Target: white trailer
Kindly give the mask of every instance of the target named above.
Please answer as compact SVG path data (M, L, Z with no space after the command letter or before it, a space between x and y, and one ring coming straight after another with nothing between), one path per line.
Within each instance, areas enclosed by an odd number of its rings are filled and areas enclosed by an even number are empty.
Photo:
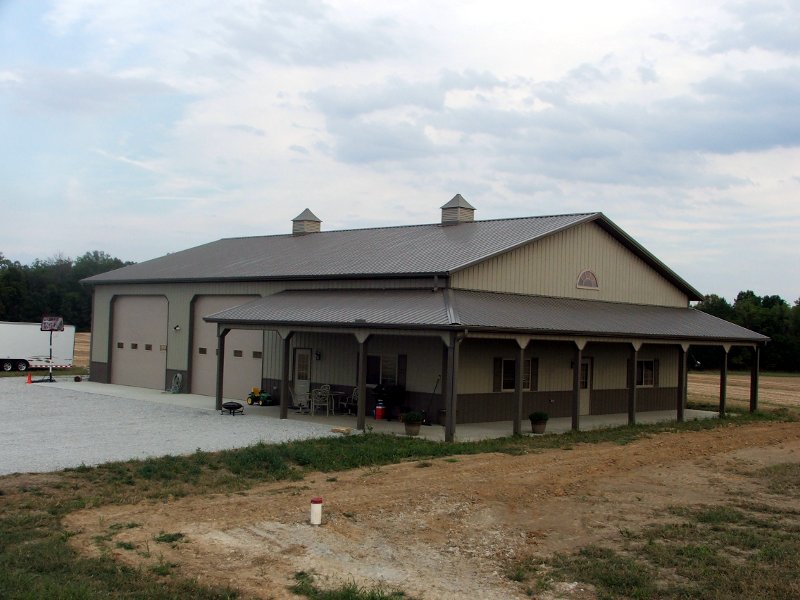
M64 325L64 331L41 331L41 323L0 322L0 366L4 371L36 369L62 369L72 367L74 350L75 327L71 325ZM52 332L52 361L50 357L50 338Z

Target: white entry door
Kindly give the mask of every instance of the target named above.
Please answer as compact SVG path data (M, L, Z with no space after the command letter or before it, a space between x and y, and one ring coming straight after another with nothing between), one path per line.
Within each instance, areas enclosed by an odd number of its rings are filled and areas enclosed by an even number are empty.
M307 348L297 348L295 351L294 362L293 383L295 394L295 398L307 397L310 392L311 376L310 377L311 357L311 349Z
M592 382L592 358L584 358L581 363L579 389L580 387L580 406L579 415L589 415L591 402L590 401Z

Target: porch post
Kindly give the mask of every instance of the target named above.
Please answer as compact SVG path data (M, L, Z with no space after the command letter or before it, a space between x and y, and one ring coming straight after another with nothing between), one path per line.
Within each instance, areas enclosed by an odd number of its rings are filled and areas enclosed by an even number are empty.
M685 418L685 406L687 394L688 355L688 345L680 345L678 353L678 384L676 404L676 418L677 422L683 422Z
M357 383L358 389L357 426L357 430L365 431L366 405L366 397L367 393L366 382L367 356L367 341L370 335L365 332L356 332L355 336L358 342L358 379Z
M720 371L719 411L719 417L721 418L725 417L726 407L727 385L728 363L728 356L730 349L730 345L722 345L723 354L722 363Z
M760 367L760 346L757 345L751 349L751 369L750 392L750 412L754 412L758 410L759 373Z
M282 366L282 373L280 387L280 419L287 419L288 415L289 397L290 360L291 340L293 333L289 332L283 339Z
M457 400L457 377L459 357L458 358L460 341L455 333L451 333L447 345L447 369L446 373L447 389L445 400L446 415L445 428L445 442L453 442L455 439Z
M572 419L572 431L579 431L580 394L580 377L582 358L582 353L584 346L576 340L573 358L573 384L571 413Z
M525 371L524 367L525 363L525 349L528 345L528 340L517 337L517 359L515 367L514 380L514 396L517 402L516 409L514 412L514 435L522 435L522 411L523 393L522 378Z
M636 407L637 395L636 380L638 353L640 345L633 343L630 348L629 360L631 365L628 374L628 425L635 425L636 421Z
M216 397L215 405L217 410L222 410L223 396L224 370L225 339L230 330L229 328L224 328L219 324L217 334L218 338L217 357Z

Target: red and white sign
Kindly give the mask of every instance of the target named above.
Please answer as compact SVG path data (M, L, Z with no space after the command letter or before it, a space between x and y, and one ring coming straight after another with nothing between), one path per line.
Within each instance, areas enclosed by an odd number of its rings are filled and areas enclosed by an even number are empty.
M64 324L63 317L51 316L46 316L42 318L41 331L64 331Z

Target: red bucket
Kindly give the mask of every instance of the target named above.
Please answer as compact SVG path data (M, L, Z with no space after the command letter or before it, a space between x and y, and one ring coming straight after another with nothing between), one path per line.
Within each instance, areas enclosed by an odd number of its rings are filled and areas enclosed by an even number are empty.
M375 408L375 419L378 420L383 420L385 417L385 409L384 405L380 404L378 404Z

